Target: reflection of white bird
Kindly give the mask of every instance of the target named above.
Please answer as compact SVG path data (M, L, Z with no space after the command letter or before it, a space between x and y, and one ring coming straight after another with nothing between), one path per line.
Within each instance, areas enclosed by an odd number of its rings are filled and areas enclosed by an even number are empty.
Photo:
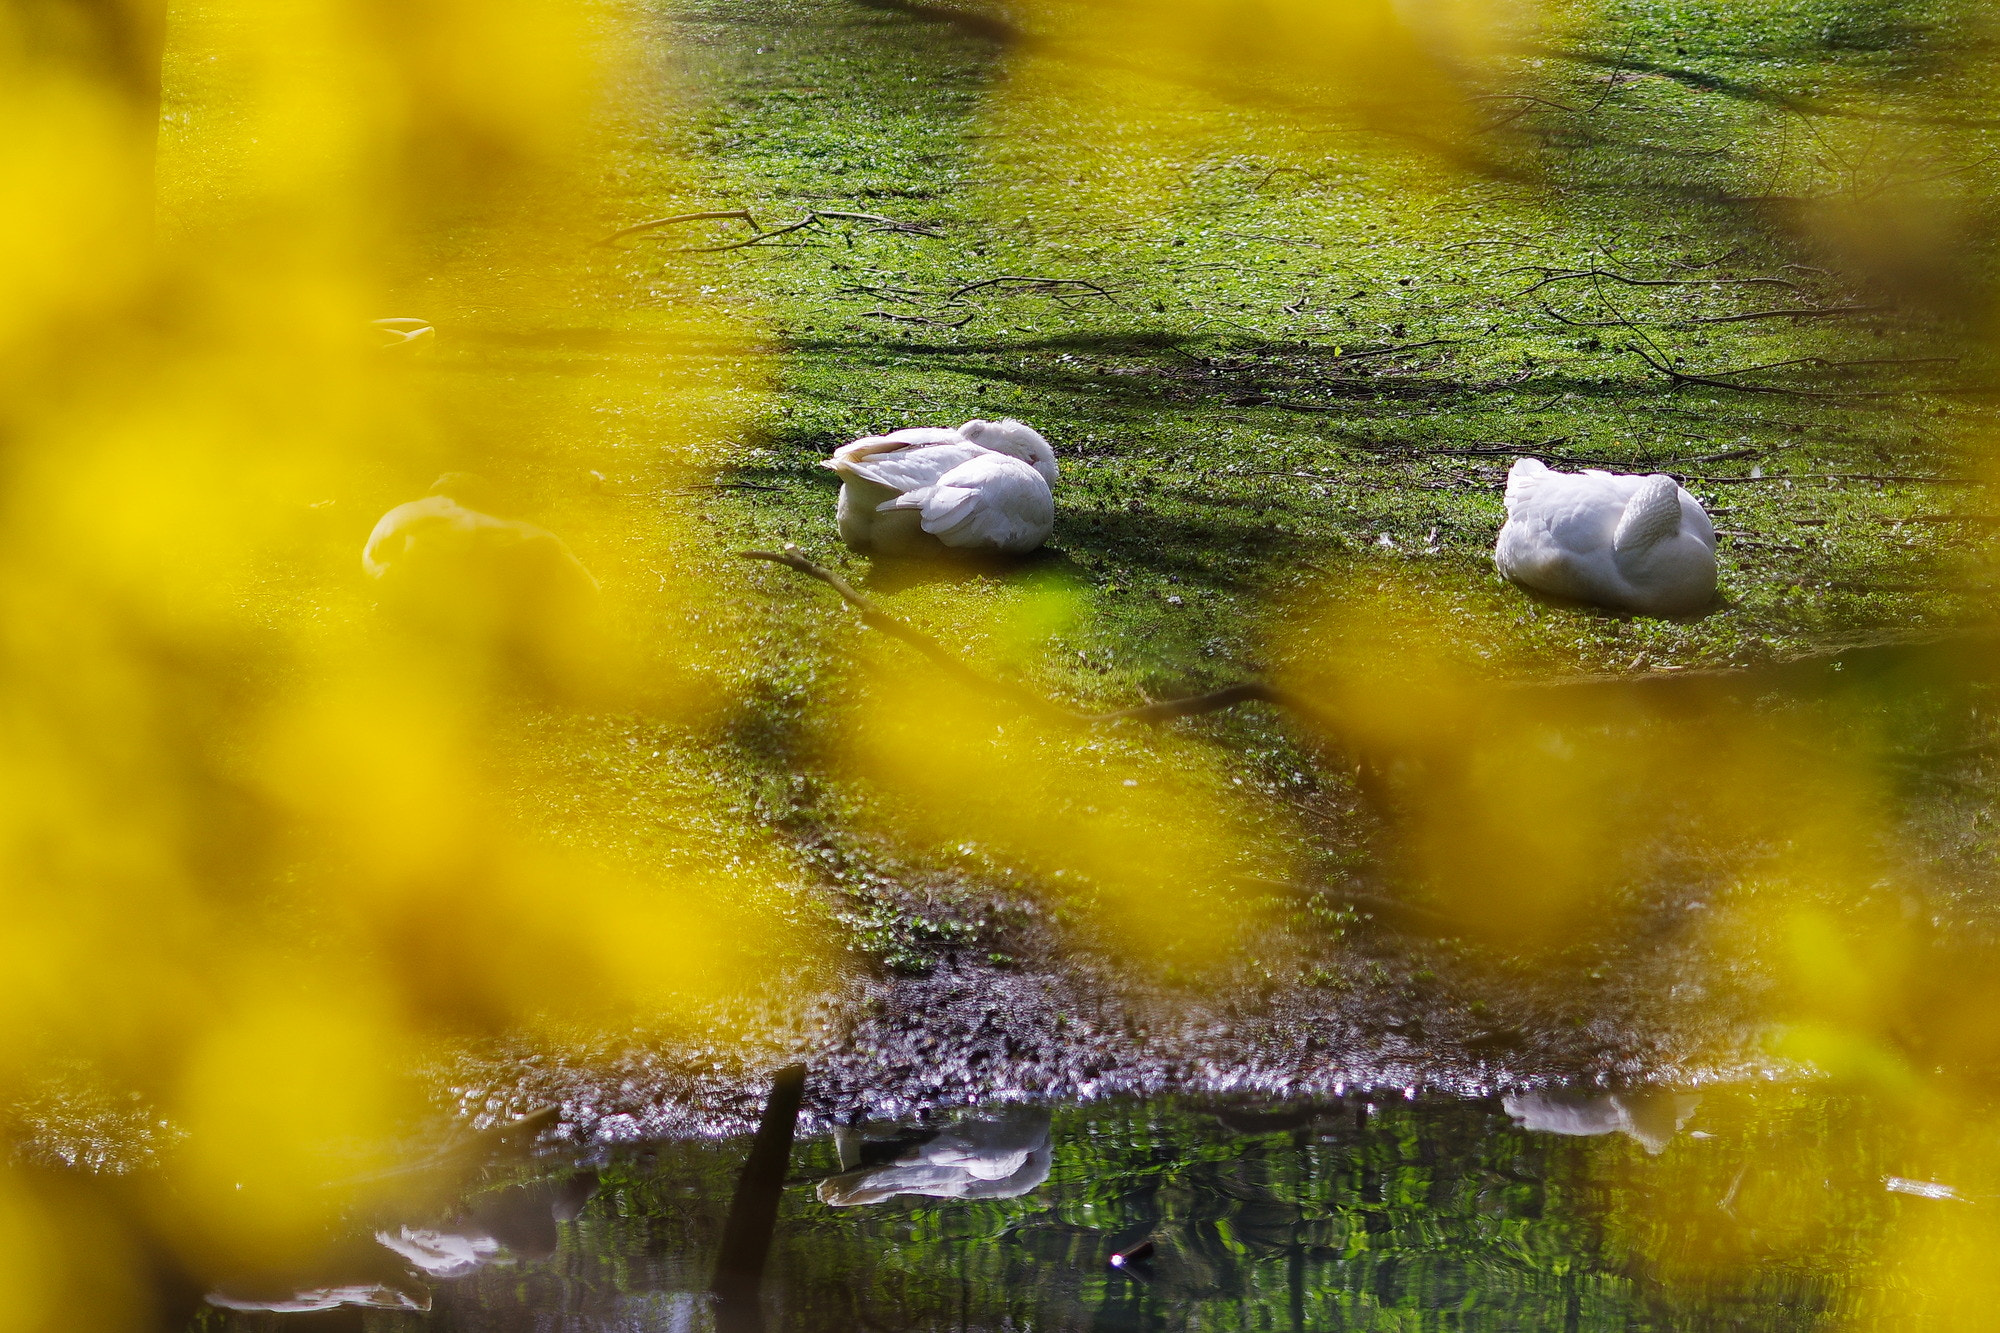
M499 1252L500 1244L494 1237L483 1235L465 1235L403 1226L395 1232L377 1231L376 1240L408 1261L412 1266L431 1277L445 1279L460 1277L485 1265Z
M353 1285L311 1288L265 1297L218 1291L207 1294L206 1302L220 1308L245 1312L308 1313L325 1311L347 1306L375 1309L427 1312L432 1308L429 1292L413 1284L405 1286L371 1283Z
M968 1115L933 1136L907 1136L884 1145L865 1143L854 1130L837 1131L836 1137L844 1172L819 1183L820 1200L837 1208L876 1203L904 1193L955 1199L1002 1199L1023 1195L1045 1182L1051 1170L1050 1113L1044 1108L1010 1108L999 1113ZM886 1145L895 1155L888 1160L867 1163L869 1149Z
M505 1256L515 1260L545 1259L554 1254L559 1244L558 1222L573 1221L597 1190L598 1178L594 1171L582 1171L561 1180L547 1180L503 1188L479 1199L448 1229L404 1226L375 1232L375 1240L430 1277L448 1280L465 1276Z
M933 554L942 547L981 552L1023 554L1043 545L1054 529L1052 488L1059 474L1052 448L1040 434L1016 420L970 420L956 429L918 428L863 438L841 447L825 464L843 479L836 513L842 539L855 551L886 555Z
M426 320L396 317L372 320L369 325L380 335L379 346L385 349L394 348L410 348L431 342L435 336L435 329Z
M1644 1089L1605 1094L1563 1090L1504 1096L1502 1102L1504 1111L1526 1130L1573 1136L1593 1136L1621 1132L1639 1141L1651 1155L1660 1153L1694 1113L1701 1099L1696 1095Z
M1664 473L1643 477L1588 470L1578 474L1554 472L1534 458L1516 460L1509 475L1505 499L1507 518L1496 543L1495 562L1504 577L1538 591L1632 613L1667 616L1697 612L1712 602L1716 587L1715 534L1710 520L1697 501Z

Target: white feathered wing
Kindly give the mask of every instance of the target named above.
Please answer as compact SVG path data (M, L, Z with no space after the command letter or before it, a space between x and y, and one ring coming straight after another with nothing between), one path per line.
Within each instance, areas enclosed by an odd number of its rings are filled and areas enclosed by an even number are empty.
M1049 485L1031 465L1009 455L983 452L945 473L935 484L912 489L879 507L884 511L913 510L919 513L921 528L951 548L1021 554L1037 549L1053 531L1054 507Z

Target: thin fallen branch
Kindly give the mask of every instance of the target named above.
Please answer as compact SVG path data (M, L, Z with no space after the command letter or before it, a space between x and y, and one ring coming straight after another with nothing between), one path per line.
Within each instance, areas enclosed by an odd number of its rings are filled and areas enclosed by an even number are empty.
M875 229L937 237L939 233L921 224L911 223L879 215L869 213L822 209L813 211L816 217L873 222L879 224Z
M1342 352L1327 359L1333 361L1349 361L1396 354L1434 346L1455 345L1464 340L1456 339L1432 339L1418 342L1382 348L1351 352Z
M649 220L618 230L592 244L601 247L618 248L615 243L626 237L665 227L698 221L732 219L746 220L757 234L745 240L722 245L678 248L674 253L715 253L760 245L770 240L831 219L874 223L872 230L936 237L939 233L919 224L905 222L877 214L837 210L813 209L798 221L766 231L747 209L694 212Z
M945 301L957 301L972 292L1004 284L1017 284L1048 289L1067 287L1081 288L1115 303L1111 293L1097 283L1089 280L1070 278L1054 278L1019 275L999 275L964 284L943 296Z
M1691 479L1700 480L1707 484L1735 484L1832 481L1854 481L1911 484L1979 486L1994 484L1978 478L1896 474L1807 473L1754 476L1712 476L1696 473L1684 474Z
M796 222L760 233L740 242L714 246L676 248L675 253L718 253L756 246L781 236L796 232L817 222L817 215L810 214Z
M754 217L747 209L692 212L653 219L617 230L592 243L597 247L614 247L616 242L626 237L665 227L698 221L734 219L746 220L755 231L759 226Z
M1884 305L1852 305L1835 307L1781 308L1722 316L1688 318L1674 322L1685 324L1715 324L1745 322L1773 318L1808 318L1831 317L1884 312L1892 308Z
M1662 326L1675 327L1745 322L1774 318L1796 318L1831 317L1887 311L1889 306L1858 306L1782 308L1720 316L1682 318L1664 321ZM1636 328L1641 326L1623 318L1600 321L1573 318L1543 302L1537 302L1542 312L1561 323L1572 327L1599 328L1617 327Z
M1322 174L1305 168L1289 166L1278 166L1267 171L1253 187L1253 191L1261 192L1276 177L1286 174L1298 174L1318 183L1325 179Z
M1535 111L1539 107L1577 114L1585 114L1577 108L1546 98L1524 94L1492 94L1473 97L1471 101L1510 101L1522 103L1520 107L1511 113L1489 122L1481 127L1485 132L1496 131L1512 124Z
M969 312L960 319L953 321L940 320L918 315L903 314L882 310L864 311L861 317L882 319L900 323L957 329L970 322L976 312Z
M1917 515L1898 518L1872 518L1865 521L1885 526L1898 527L1909 524L1925 525L1934 524L1945 524L2000 525L2000 515L1946 514L1942 515Z
M1662 359L1657 359L1638 345L1628 345L1627 349L1656 371L1679 383L1697 384L1741 392L1763 393L1806 398L1834 398L1889 397L1894 395L1886 391L1844 392L1829 392L1768 385L1749 384L1679 371ZM1751 369L1767 369L1771 367L1752 367L1735 370L1718 371L1714 374L1739 374Z
M811 561L796 544L788 544L780 551L748 550L737 553L744 558L766 561L792 569L826 585L859 614L861 622L910 646L958 680L990 694L997 695L1039 716L1072 724L1099 725L1122 721L1156 723L1214 712L1248 702L1265 702L1298 709L1300 704L1273 687L1257 682L1246 682L1201 695L1153 702L1134 707L1095 714L1075 711L1014 683L990 677L968 665L961 657L934 638L882 610L837 573Z
M1553 283L1586 278L1609 279L1628 286L1641 287L1685 286L1777 286L1799 291L1799 284L1773 277L1722 278L1643 279L1600 268L1561 270L1539 265L1527 265L1504 271L1500 276L1526 272L1541 272L1545 277L1515 295L1526 295Z

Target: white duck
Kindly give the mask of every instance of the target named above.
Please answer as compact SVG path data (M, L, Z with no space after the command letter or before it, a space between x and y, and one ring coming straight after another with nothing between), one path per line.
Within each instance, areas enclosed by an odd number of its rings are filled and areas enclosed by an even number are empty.
M434 486L432 495L397 506L379 519L362 552L362 566L379 590L378 602L393 622L440 647L451 646L504 669L525 687L566 692L599 689L614 677L615 645L606 631L597 582L560 538L540 527L473 508L479 479L450 473Z
M441 580L462 584L469 579L509 585L516 593L537 596L595 596L598 584L561 539L545 529L524 522L499 518L461 502L485 487L479 478L466 473L448 473L438 479L427 497L396 506L383 515L372 530L362 553L363 570L390 590Z
M990 421L974 419L955 429L917 428L859 439L838 449L824 464L843 479L836 513L842 538L852 550L881 555L936 554L940 546L968 551L1023 554L1040 547L1052 533L1054 520L1052 488L1059 474L1053 450L1039 433L1015 420Z
M1494 559L1504 577L1534 590L1637 614L1669 616L1698 612L1713 600L1716 588L1715 533L1699 502L1667 475L1633 476L1590 470L1575 475L1553 471L1537 460L1523 457L1510 470L1505 499L1507 518L1496 543Z

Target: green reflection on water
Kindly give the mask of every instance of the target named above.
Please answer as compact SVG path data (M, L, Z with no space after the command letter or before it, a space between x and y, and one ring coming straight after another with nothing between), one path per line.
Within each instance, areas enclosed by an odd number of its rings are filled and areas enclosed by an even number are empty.
M1892 1192L1884 1176L1950 1181L1971 1196L1991 1182L1954 1178L1936 1135L1907 1128L1882 1107L1808 1090L1710 1088L1698 1099L1579 1098L1512 1110L1569 1134L1523 1128L1495 1101L1356 1099L1306 1106L1224 1106L1168 1099L941 1118L923 1130L871 1126L872 1143L815 1138L798 1145L763 1291L771 1330L1274 1330L1810 1329L1850 1323L1882 1240L1910 1210L1971 1209L1975 1203ZM463 1277L431 1281L436 1306L428 1316L368 1314L367 1328L701 1331L714 1327L705 1289L746 1141L665 1143L617 1150L600 1168L599 1189L547 1258L499 1255ZM824 1199L864 1197L876 1182L1009 1197L899 1197L839 1208ZM1111 1268L1107 1258L1150 1240L1155 1253L1131 1272Z

